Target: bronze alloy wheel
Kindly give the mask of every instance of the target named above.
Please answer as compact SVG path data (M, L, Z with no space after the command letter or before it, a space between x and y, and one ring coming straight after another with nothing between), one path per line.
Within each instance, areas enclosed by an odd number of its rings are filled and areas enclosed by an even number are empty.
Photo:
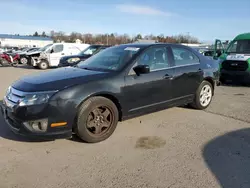
M119 119L119 115L118 110L116 106L110 99L103 97L99 96L95 96L88 99L83 103L79 109L78 114L75 130L75 133L84 141L90 143L94 143L102 141L110 137L116 128Z
M104 106L99 106L92 110L88 116L86 125L89 132L95 136L100 136L108 131L114 120L114 117L112 112L108 107Z

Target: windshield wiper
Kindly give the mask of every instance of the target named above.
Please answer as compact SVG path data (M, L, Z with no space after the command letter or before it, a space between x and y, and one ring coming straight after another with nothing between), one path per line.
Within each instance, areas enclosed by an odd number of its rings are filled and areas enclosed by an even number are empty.
M96 69L85 67L80 67L76 65L77 67L82 69L89 70L94 70Z

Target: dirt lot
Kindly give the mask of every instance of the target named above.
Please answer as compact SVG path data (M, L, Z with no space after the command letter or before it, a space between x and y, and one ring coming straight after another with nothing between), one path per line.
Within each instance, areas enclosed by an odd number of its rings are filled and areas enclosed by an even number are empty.
M176 187L191 188L198 187L202 188L223 187L231 188L250 187L250 88L230 86L222 86L217 88L215 97L210 108L205 111L198 111L185 108L174 108L133 119L120 123L114 134L106 141L96 144L90 144L82 143L75 139L50 141L50 142L33 142L12 134L0 115L0 188L62 188L115 187L119 188L123 187L178 188ZM16 68L6 68L0 67L0 97L2 98L8 86L21 76L41 71L32 69Z

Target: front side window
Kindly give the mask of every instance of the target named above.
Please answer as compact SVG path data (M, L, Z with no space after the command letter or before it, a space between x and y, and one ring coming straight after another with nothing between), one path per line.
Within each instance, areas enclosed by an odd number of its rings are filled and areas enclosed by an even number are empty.
M174 57L175 62L175 66L179 66L193 64L199 63L199 58L193 53L191 51L184 48L178 47L172 47L172 49Z
M131 46L132 47L124 46L116 46L105 49L100 52L84 61L80 62L77 67L91 69L98 69L116 71L120 69L128 63L134 56L136 54L140 51L140 48L135 47Z
M238 54L250 53L250 40L235 40L237 41L233 41L230 45L227 51L229 53L240 53Z
M57 45L55 45L52 50L53 50L53 53L58 53L63 51L63 45L61 44Z
M170 65L168 57L167 49L164 47L154 47L147 50L141 55L137 61L137 64L140 65L149 65L150 69L150 71L154 71L170 67Z

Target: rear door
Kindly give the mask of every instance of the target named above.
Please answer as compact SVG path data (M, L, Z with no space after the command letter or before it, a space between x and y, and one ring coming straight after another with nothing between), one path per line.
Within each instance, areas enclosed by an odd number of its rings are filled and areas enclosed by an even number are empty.
M199 57L189 49L185 47L179 46L173 46L171 47L172 51L172 55L175 65L174 71L173 86L173 94L175 99L184 99L192 97L195 93L203 79L203 71Z

